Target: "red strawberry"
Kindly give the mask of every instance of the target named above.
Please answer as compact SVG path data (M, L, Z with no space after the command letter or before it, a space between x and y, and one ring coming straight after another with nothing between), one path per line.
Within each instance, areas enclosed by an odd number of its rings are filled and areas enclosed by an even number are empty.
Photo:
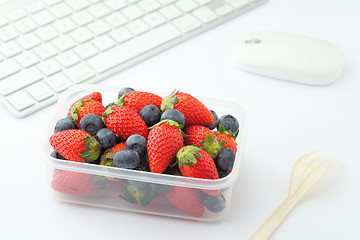
M221 141L225 141L226 142L224 146L224 148L229 148L233 149L236 154L237 150L237 145L235 141L235 139L232 134L225 130L225 129L220 123L219 125L219 129L216 133L215 131L216 137L218 137Z
M201 217L204 215L205 209L204 205L202 203L201 197L201 193L195 189L191 188L174 186L172 189L167 192L166 196L167 198L173 205L182 210L193 216L197 217Z
M55 169L53 173L52 181L50 186L56 191L68 194L77 195L85 195L90 193L103 186L104 181L103 177L85 173Z
M190 145L191 146L186 146L179 150L177 154L177 159L179 168L183 176L188 177L206 179L219 179L218 172L214 161L212 157L204 150L194 146ZM212 196L217 196L220 192L220 190L202 190Z
M215 134L213 131L206 127L201 125L191 125L184 128L184 132L186 135L186 137L184 137L185 143L187 145L197 145L198 147L202 147L202 145L200 143L201 141L206 140L206 136L208 135L212 135L215 139Z
M71 114L71 110L74 104L76 104L79 100L83 100L90 99L95 100L101 103L102 103L102 96L100 92L94 92L92 93L87 95L79 99L73 103L69 109L68 114L69 117Z
M70 110L69 111L68 116L71 116L73 122L78 126L81 119L84 116L91 113L100 116L101 118L106 109L102 104L101 102L95 100L89 99L85 99L87 100L80 100L74 104Z
M139 113L142 108L147 105L154 105L160 109L162 100L162 97L152 93L139 91L132 91L123 96L124 104L122 105L127 106L128 106L133 109L137 112Z
M71 130L66 130L55 133L51 136L49 141L54 150L67 159L71 161L80 162L91 162L97 160L100 153L101 147L99 143L90 135L86 132L82 130L78 129L69 129Z
M184 146L183 137L180 130L180 125L173 121L169 120L164 120L150 130L147 143L147 147L149 163L150 168L151 172L161 173L165 171L168 166L175 157L178 150Z
M113 162L113 158L115 153L121 150L125 150L126 149L125 142L121 142L110 148L106 150L102 156L100 161L100 165L107 166L115 166Z
M211 125L215 123L215 119L209 109L207 109L205 105L197 99L189 94L181 92L174 92L167 97L163 99L161 106L161 110L164 111L169 109L173 109L178 110L184 114L185 118L185 124L188 125L207 125L205 126Z
M103 117L106 127L116 134L118 138L124 141L130 136L134 134L138 134L146 138L148 134L148 130L145 122L136 111L128 107L115 105L115 106L109 108L104 112Z

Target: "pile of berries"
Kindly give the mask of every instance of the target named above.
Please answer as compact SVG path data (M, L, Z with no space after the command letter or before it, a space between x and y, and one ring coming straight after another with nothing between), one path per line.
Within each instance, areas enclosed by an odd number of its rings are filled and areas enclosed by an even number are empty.
M239 130L239 121L230 114L218 117L215 111L209 109L199 100L187 93L175 91L168 96L163 98L153 93L137 91L131 88L124 88L119 91L117 100L104 106L102 102L102 96L100 92L94 92L81 98L72 104L67 115L57 121L52 135L49 141L54 150L50 156L64 160L157 173L170 174L187 177L207 179L217 179L227 176L231 171L234 163L237 147L235 140ZM197 190L189 188L163 185L129 180L121 180L122 185L120 197L130 202L146 206L163 195L175 206L196 217L200 217L204 214L205 208L213 212L219 212L225 208L225 198L220 190ZM106 181L112 181L107 178L78 172L55 170L52 181L52 188L57 191L69 194L80 195L88 194L99 188L103 188Z

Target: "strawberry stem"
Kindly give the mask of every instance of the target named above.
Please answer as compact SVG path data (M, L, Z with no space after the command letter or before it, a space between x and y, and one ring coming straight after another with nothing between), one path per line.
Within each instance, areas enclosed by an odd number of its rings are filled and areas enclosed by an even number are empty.
M161 107L161 111L163 112L167 110L171 110L174 109L174 105L179 102L177 96L175 96L179 91L176 90L176 88L173 92L162 100Z
M101 149L101 145L94 139L89 135L88 135L84 138L85 144L84 143L85 150L79 153L79 155L83 158L83 162L91 162L97 160L100 154Z
M77 101L73 106L71 110L71 119L74 125L76 125L76 121L77 122L79 118L78 113L78 107L81 106L87 101L91 100L91 98L83 100L81 100Z
M179 150L176 156L177 156L177 161L180 168L184 164L188 166L196 165L197 161L197 159L201 159L202 158L199 152L203 150L194 145L190 145L184 147Z
M202 147L213 159L216 158L220 151L224 148L226 141L227 140L220 141L220 139L219 137L215 137L214 139L213 135L210 134L205 136L206 140L200 141L200 144L204 147Z

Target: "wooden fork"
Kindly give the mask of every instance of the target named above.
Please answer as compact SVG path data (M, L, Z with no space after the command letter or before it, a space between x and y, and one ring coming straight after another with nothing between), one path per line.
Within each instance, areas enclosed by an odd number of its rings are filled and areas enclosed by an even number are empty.
M274 212L252 236L251 236L249 240L265 240L269 238L288 214L296 205L306 194L313 187L337 164L337 161L331 161L330 162L331 158L324 158L324 155L314 156L317 151L313 151L305 154L298 158L294 164L292 170L290 180L288 196L286 199Z

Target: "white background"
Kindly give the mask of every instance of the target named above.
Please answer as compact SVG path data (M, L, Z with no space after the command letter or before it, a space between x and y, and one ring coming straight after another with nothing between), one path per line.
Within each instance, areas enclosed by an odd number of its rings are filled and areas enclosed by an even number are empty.
M360 3L355 0L334 1L322 0L271 0L266 4L222 25L99 83L120 88L127 86L155 91L168 92L176 88L200 97L208 97L235 102L245 108L249 116L248 131L240 176L234 185L231 209L222 221L207 223L146 215L128 212L68 204L57 201L50 194L47 179L47 169L39 154L44 127L48 125L54 113L54 105L23 119L15 119L0 105L1 124L0 211L0 239L179 239L248 239L253 233L286 197L292 164L302 154L315 148L341 161L340 165L324 178L290 214L274 234L272 239L282 240L323 239L331 240L346 239L360 239L360 155L359 151L360 135L360 39L359 29L360 17ZM266 78L241 71L236 68L231 58L232 47L241 35L255 30L277 30L308 35L330 41L341 48L345 56L345 67L341 76L332 85L317 87Z

